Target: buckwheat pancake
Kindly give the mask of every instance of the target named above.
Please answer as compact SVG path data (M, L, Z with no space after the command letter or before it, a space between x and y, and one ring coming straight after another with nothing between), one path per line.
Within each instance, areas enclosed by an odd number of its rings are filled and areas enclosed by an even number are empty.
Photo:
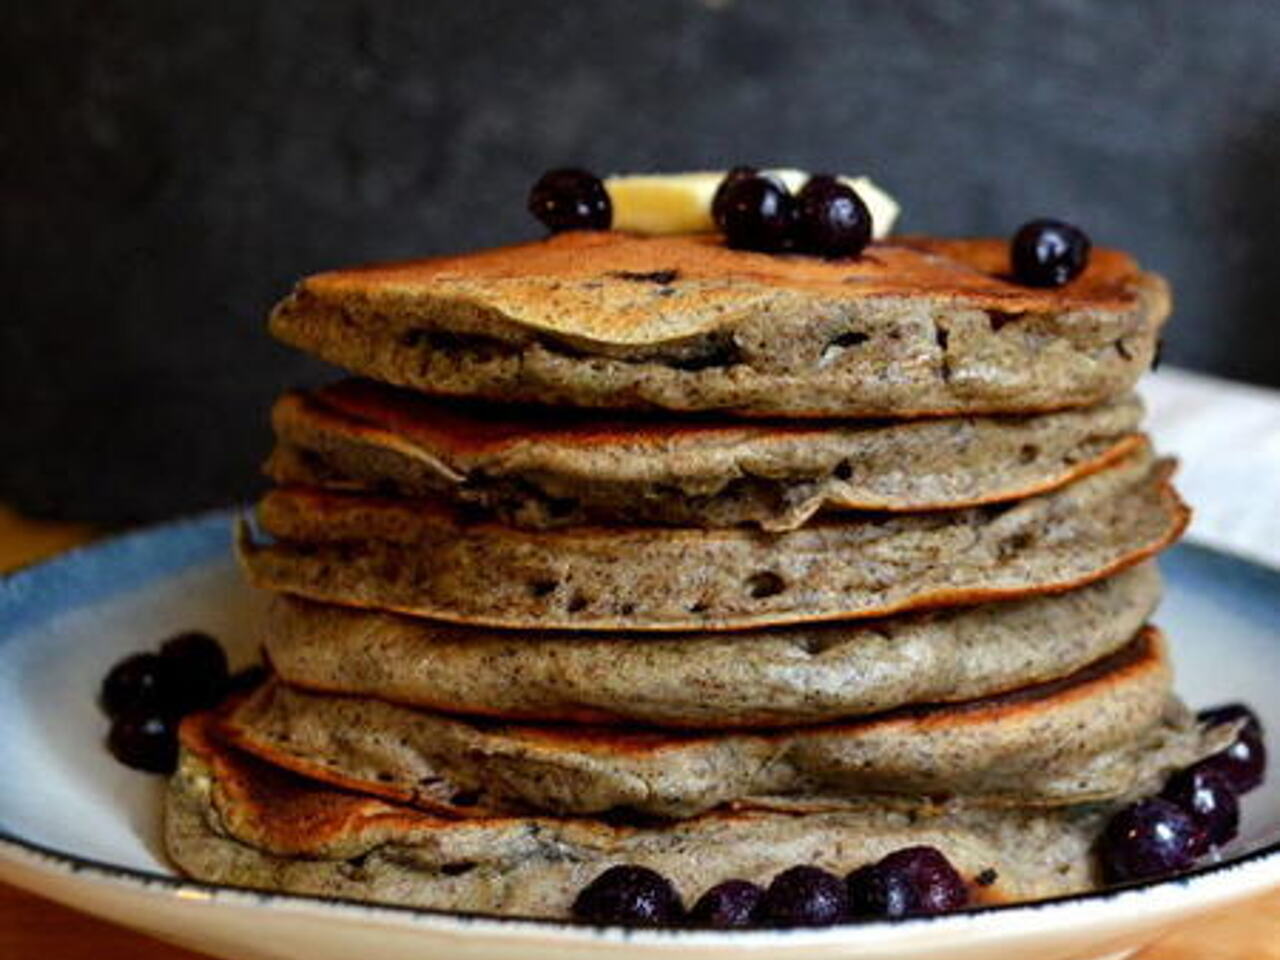
M986 412L1028 412L1087 406L1127 393L1150 363L1170 302L1166 283L1117 250L1095 249L1083 275L1060 289L1029 288L1010 282L1007 241L894 238L849 261L731 250L712 234L651 237L602 232L568 232L545 240L459 256L368 266L311 276L274 310L269 327L280 340L365 376L435 394L592 407L727 410L753 415L891 417Z
M529 633L467 627L396 615L336 607L285 596L275 597L261 632L262 646L277 674L289 685L319 692L366 696L437 711L516 720L591 723L635 723L703 729L808 724L880 712L908 704L952 702L992 695L1069 674L1127 645L1148 618L1160 597L1159 576L1152 561L1085 587L1055 595L877 620L732 633L669 635L602 633Z
M967 417L905 422L806 422L676 421L640 417L604 419L579 412L473 404L435 399L368 381L348 380L310 392L285 394L272 413L278 442L266 470L277 483L392 493L404 496L436 495L483 510L503 522L536 528L597 522L709 527L755 523L768 530L795 529L822 508L903 511L949 509L1021 498L1061 486L1135 450L1143 407L1135 396L1087 409L1026 417Z
M1007 599L1082 586L1132 565L1175 540L1189 514L1168 483L1171 464L1153 461L1146 447L1125 460L1052 492L1016 503L940 513L879 515L822 520L793 531L773 534L743 528L711 529L577 527L531 532L489 522L470 523L444 502L346 495L306 488L278 488L258 505L259 525L273 540L258 542L242 530L240 554L250 581L257 586L339 604L411 613L451 622L518 628L648 630L739 629L771 625L880 616L912 609Z
M1149 628L1122 650L1062 680L961 704L908 708L850 722L775 730L688 732L634 728L516 724L458 717L395 705L378 699L310 693L271 681L229 714L225 730L235 743L273 763L330 782L446 813L547 811L556 814L592 814L623 808L663 817L688 817L727 803L757 796L789 795L810 800L861 795L959 796L976 805L1060 805L1113 799L1157 790L1168 773L1209 753L1207 737L1170 697L1171 672L1161 638Z
M233 749L213 735L205 716L183 721L180 769L170 782L166 799L165 840L168 855L186 875L206 882L448 910L521 916L566 918L576 894L608 866L637 863L657 870L670 879L689 905L714 884L735 876L759 883L798 863L812 863L842 874L908 845L926 844L938 847L970 882L976 905L1032 899L1087 890L1099 883L1090 850L1110 811L1104 806L1050 810L978 810L949 805L833 803L820 810L793 813L783 804L716 812L683 822L628 825L597 820L526 817L447 819L294 776Z

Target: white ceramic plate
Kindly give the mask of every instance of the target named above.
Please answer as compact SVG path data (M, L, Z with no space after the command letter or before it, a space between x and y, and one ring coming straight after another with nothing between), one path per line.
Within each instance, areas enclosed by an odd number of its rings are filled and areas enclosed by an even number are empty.
M230 515L225 512L146 531L84 549L0 582L0 878L83 910L217 956L242 960L423 960L727 957L977 960L1034 956L1037 960L1123 956L1174 922L1280 884L1280 777L1247 798L1242 836L1225 851L1222 861L1172 881L1030 905L987 909L946 917L818 930L735 933L602 930L580 925L467 916L235 890L182 881L165 865L158 837L160 782L117 766L101 746L106 724L93 702L99 681L114 660L186 628L213 632L245 662L264 599L241 584L229 555ZM1242 699L1259 710L1269 730L1280 731L1280 573L1186 545L1169 553L1164 565L1169 579L1168 598L1159 618L1173 639L1182 693L1195 706Z

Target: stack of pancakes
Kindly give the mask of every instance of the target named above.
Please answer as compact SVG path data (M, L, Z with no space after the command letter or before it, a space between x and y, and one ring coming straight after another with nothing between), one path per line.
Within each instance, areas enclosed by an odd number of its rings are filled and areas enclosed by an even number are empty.
M184 726L182 765L169 793L168 844L175 861L197 878L470 911L563 917L582 886L613 863L655 867L689 900L731 876L760 881L801 862L845 872L911 843L938 846L971 882L980 902L1039 897L1088 888L1098 881L1090 847L1117 806L1158 791L1169 774L1222 747L1232 731L1202 729L1173 696L1167 648L1149 621L1160 591L1152 556L1178 538L1188 515L1141 431L1142 406L1129 391L1151 361L1169 303L1165 283L1117 251L1096 250L1084 275L1062 289L1036 290L1010 282L1004 242L897 239L848 262L731 251L713 237L574 233L487 253L334 272L307 279L271 317L278 338L365 377L283 397L274 411L277 445L267 468L276 483L241 536L241 557L251 582L276 593L263 643L273 674L260 688Z

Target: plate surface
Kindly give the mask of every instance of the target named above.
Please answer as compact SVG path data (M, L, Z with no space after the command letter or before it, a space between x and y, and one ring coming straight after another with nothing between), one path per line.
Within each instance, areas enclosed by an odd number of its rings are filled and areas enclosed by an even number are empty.
M70 905L217 956L249 960L305 957L311 960L542 958L767 956L817 958L991 958L993 951L1045 960L1122 956L1176 920L1280 884L1280 777L1247 799L1243 832L1218 862L1175 881L1039 904L983 910L949 917L825 930L734 934L600 930L578 925L463 916L231 890L178 880L163 859L158 838L160 781L117 766L101 746L106 725L95 704L96 686L113 661L184 629L204 629L223 640L238 664L252 660L256 625L266 599L242 584L230 556L231 513L218 513L130 535L68 554L0 581L0 715L6 776L0 780L0 877ZM1240 699L1258 708L1269 731L1280 731L1280 701L1274 690L1280 671L1280 573L1199 548L1183 545L1166 555L1167 597L1157 620L1172 638L1181 692L1194 707Z

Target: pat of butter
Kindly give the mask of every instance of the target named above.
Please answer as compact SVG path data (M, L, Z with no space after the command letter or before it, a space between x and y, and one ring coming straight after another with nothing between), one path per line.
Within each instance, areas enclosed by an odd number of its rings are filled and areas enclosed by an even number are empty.
M614 229L652 235L707 232L716 229L711 214L712 199L725 174L722 170L668 174L614 175L604 180L612 204ZM868 178L840 176L840 180L856 191L871 212L874 239L883 239L891 232L900 210L896 201ZM780 180L794 193L801 188L810 174L794 169L770 169L763 172Z

